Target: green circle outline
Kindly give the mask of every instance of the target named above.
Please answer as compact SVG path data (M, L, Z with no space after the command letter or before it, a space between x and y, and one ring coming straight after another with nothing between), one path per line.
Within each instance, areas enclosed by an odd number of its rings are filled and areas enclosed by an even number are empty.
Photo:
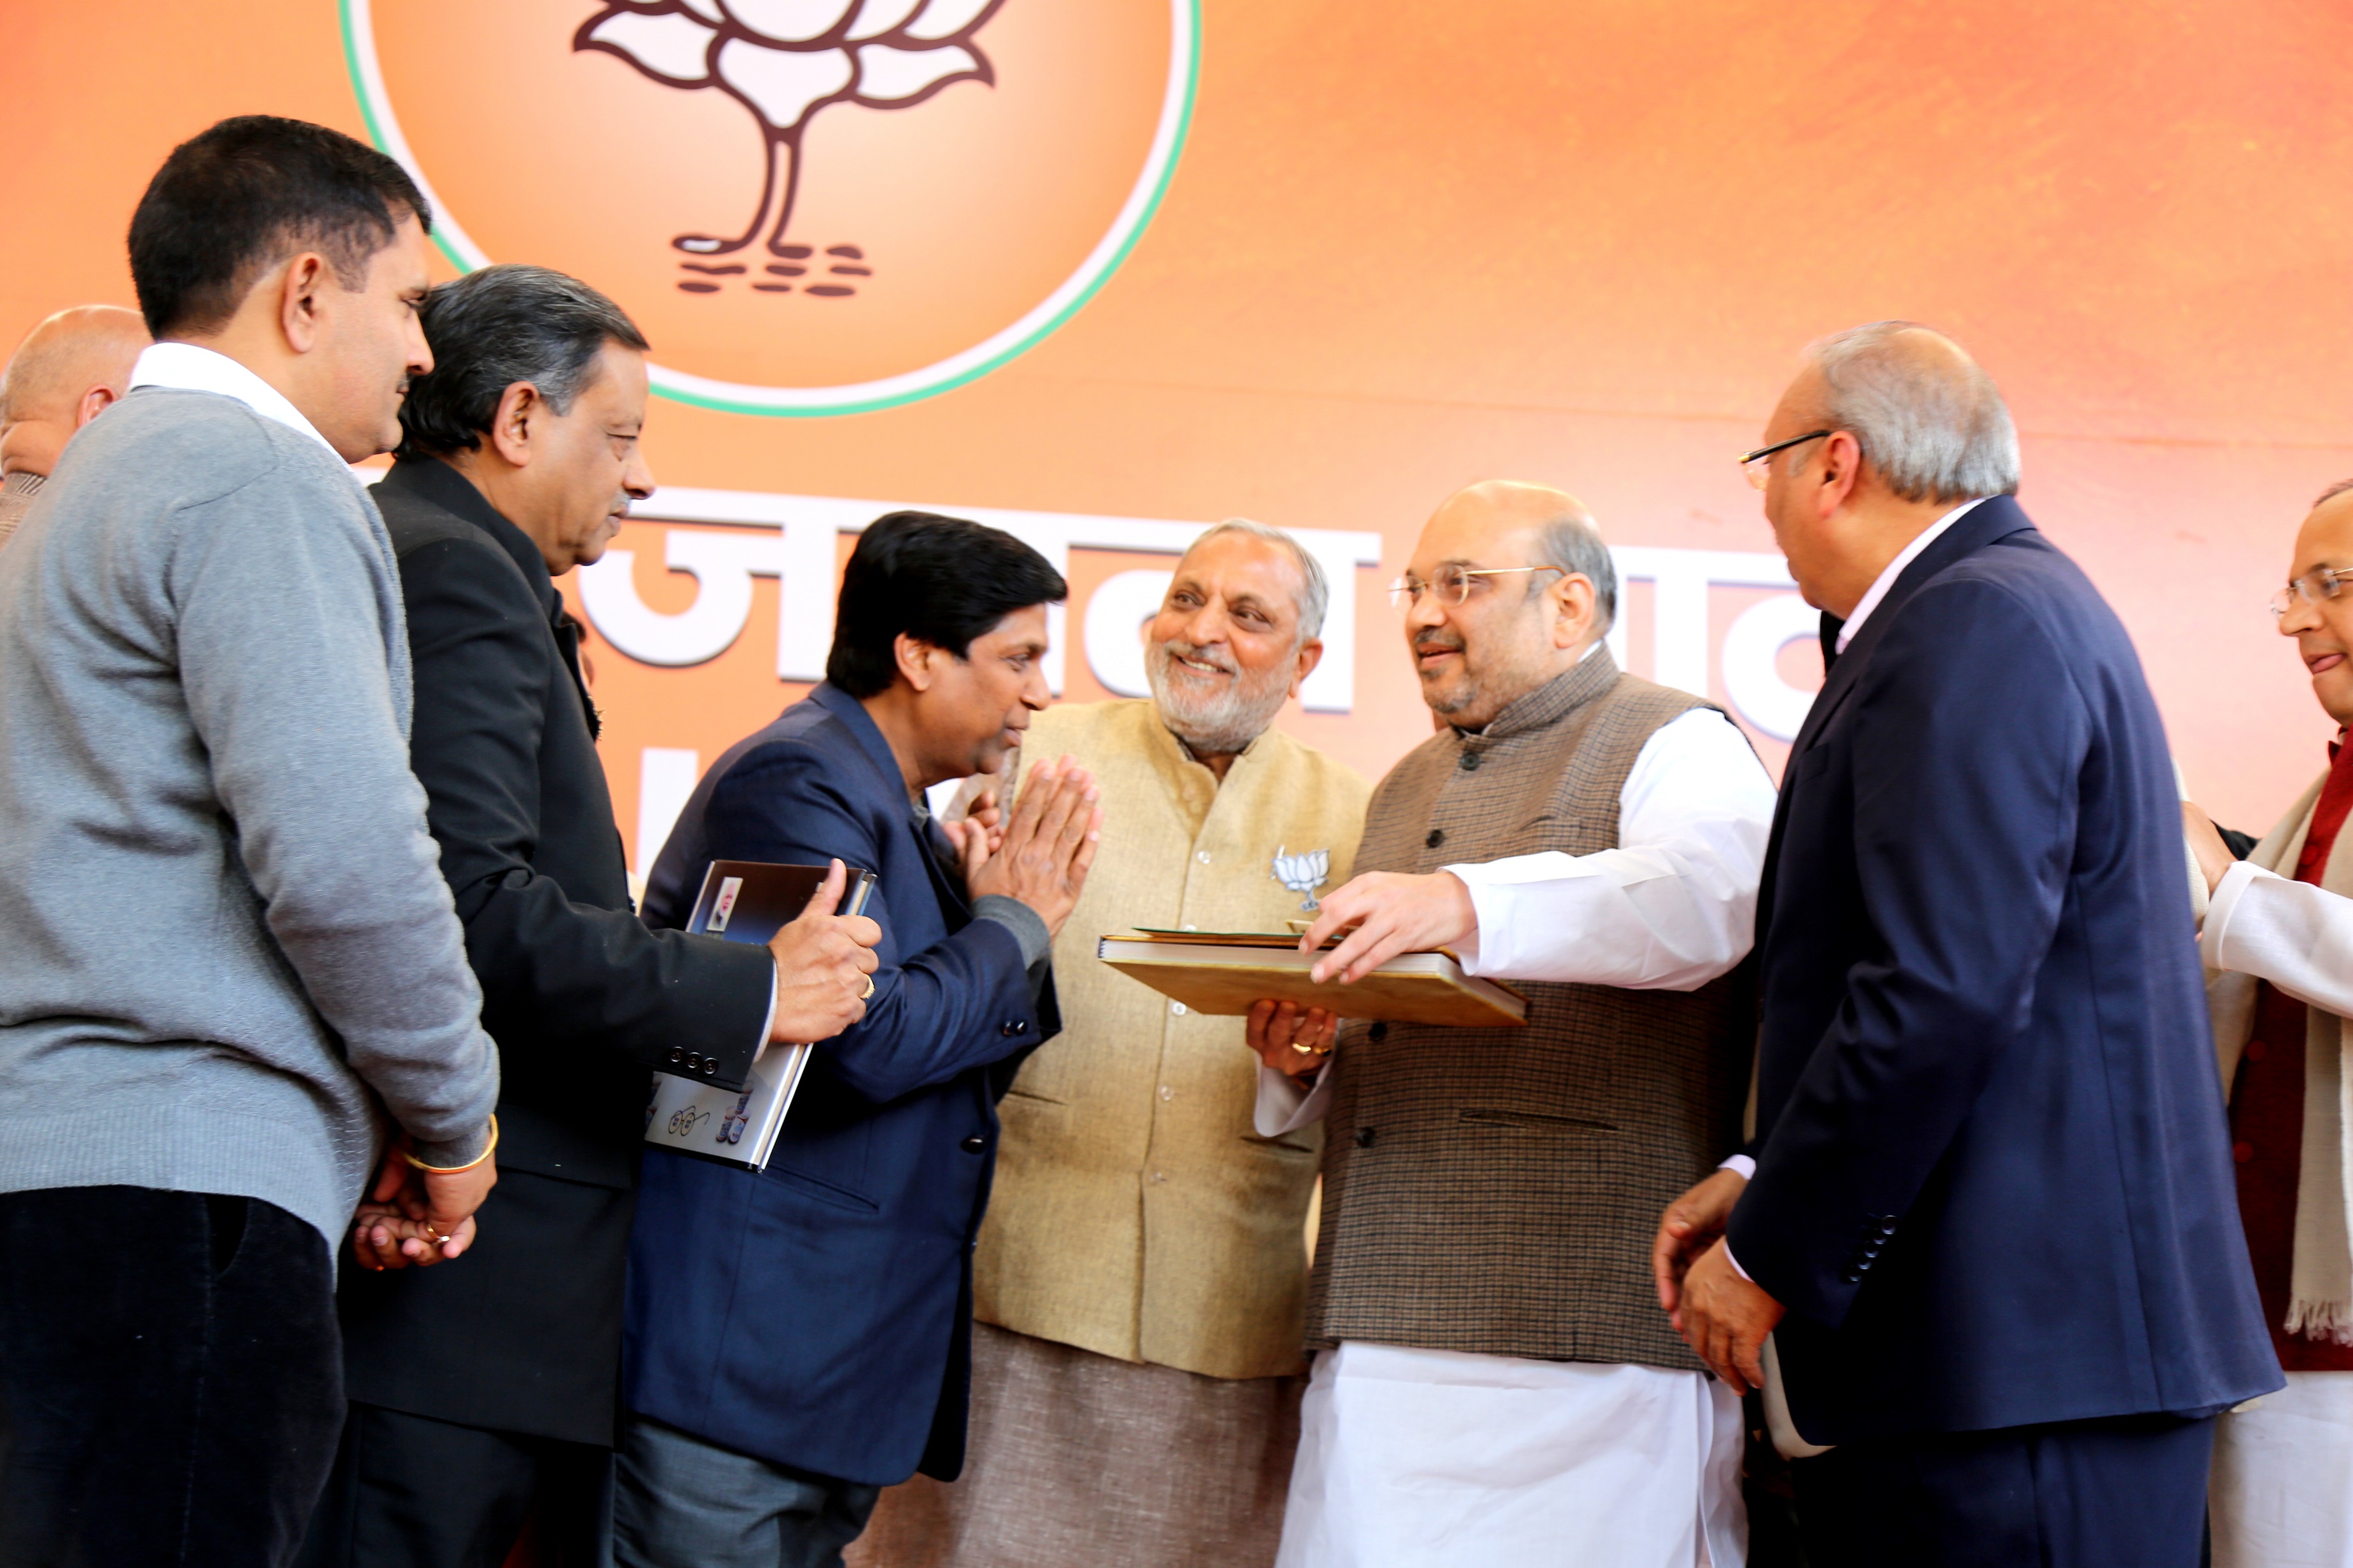
M824 407L781 408L654 385L654 395L674 402L717 411L773 417L819 418L876 412L939 396L993 373L1038 345L1063 326L1116 274L1155 218L1187 144L1197 97L1203 45L1201 0L1187 0L1192 42L1175 137L1168 160L1139 217L1118 249L1088 285L1050 321L992 358L932 385L888 396ZM337 0L339 28L348 79L372 144L390 154L373 101L364 87L349 0ZM475 269L438 234L431 237L437 248L462 275Z

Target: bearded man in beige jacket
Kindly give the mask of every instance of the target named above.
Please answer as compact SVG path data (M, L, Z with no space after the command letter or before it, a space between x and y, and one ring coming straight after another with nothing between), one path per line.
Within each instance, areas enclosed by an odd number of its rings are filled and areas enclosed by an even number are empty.
M947 1485L920 1478L888 1492L848 1561L870 1568L1244 1568L1273 1562L1296 1437L1307 1264L1303 1230L1320 1154L1320 1129L1265 1139L1252 1126L1259 1068L1240 1018L1200 1016L1097 962L1096 938L1134 927L1279 931L1349 876L1370 786L1349 769L1269 726L1319 659L1327 586L1315 560L1282 531L1236 519L1208 531L1179 562L1146 640L1153 698L1053 707L1034 719L1017 769L1069 754L1094 772L1119 812L1083 896L1054 948L1065 1029L1030 1058L999 1108L1004 1128L990 1213L978 1242L970 1453L962 1479Z

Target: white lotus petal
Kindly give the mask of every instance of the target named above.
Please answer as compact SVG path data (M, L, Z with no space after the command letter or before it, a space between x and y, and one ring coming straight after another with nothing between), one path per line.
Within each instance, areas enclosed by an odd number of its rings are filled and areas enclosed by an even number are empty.
M733 38L721 47L715 63L718 76L755 106L765 121L779 132L797 125L813 104L847 86L853 74L852 61L843 50L793 51L770 48Z
M991 0L928 0L920 15L904 28L909 37L923 39L942 39L960 32L987 7Z
M738 24L754 34L776 43L790 44L807 41L823 36L842 20L858 0L721 0L721 4Z
M727 18L719 0L681 0L687 8L715 26L724 22Z
M714 31L691 17L675 13L618 12L600 22L589 34L589 38L616 49L650 74L682 86L706 86L710 79L705 53Z
M945 77L976 68L976 60L960 46L913 51L870 44L857 49L860 72L859 97L877 102L892 102L910 99Z
M860 16L848 33L848 37L854 42L879 37L897 27L923 5L923 0L865 0Z

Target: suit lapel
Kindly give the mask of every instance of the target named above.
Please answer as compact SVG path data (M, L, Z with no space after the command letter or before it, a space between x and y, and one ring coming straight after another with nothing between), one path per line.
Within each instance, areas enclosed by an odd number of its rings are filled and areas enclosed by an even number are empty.
M906 800L906 784L897 760L872 719L856 699L828 682L815 687L810 698L845 725L858 740L860 751L886 793L886 798ZM901 817L924 864L935 891L953 928L958 928L969 919L969 900L947 876L930 840L934 835L944 843L944 836L934 823L926 821L923 831L917 828L910 801Z

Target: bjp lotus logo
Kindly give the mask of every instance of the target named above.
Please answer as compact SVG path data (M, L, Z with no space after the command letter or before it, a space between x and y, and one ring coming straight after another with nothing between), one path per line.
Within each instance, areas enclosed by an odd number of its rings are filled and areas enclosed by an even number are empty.
M938 393L985 374L1050 334L1108 278L1147 224L1172 172L1189 115L1198 36L1197 0L342 0L347 54L371 133L414 174L436 201L438 242L459 268L529 259L580 275L619 300L655 342L655 388L680 400L746 412L811 415L869 411Z

